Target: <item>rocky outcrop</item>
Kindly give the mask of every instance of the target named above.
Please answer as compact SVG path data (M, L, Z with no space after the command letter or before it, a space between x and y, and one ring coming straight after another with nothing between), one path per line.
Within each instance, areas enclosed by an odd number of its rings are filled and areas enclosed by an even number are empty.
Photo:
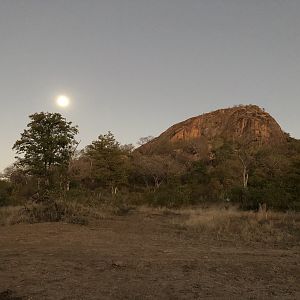
M154 153L164 145L173 145L173 150L181 147L185 142L196 141L206 143L209 149L219 140L226 141L253 141L261 146L265 144L272 145L281 144L287 141L287 135L281 129L279 125L272 116L256 105L241 105L232 108L222 109L195 117L179 123L172 126L156 138L139 148L138 151L142 153Z

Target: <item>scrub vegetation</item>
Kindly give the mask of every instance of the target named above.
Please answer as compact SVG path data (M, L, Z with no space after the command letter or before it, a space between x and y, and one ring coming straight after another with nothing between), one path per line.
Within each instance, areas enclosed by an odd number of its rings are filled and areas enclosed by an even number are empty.
M190 154L198 148L196 140L182 146L182 151L174 151L172 144L165 144L162 152L144 154L130 145L121 145L111 132L101 134L90 145L79 151L76 136L78 129L58 114L39 113L30 116L30 123L14 146L18 156L15 164L5 170L0 181L0 247L1 255L0 278L0 299L188 299L211 298L241 299L247 295L251 299L298 299L300 294L299 282L300 216L300 141L290 138L283 146L273 147L240 141L219 140L209 154L193 160ZM138 141L142 145L152 141L150 136Z
M172 143L164 144L164 151L145 155L131 145L121 145L111 132L101 135L79 152L75 137L79 130L59 114L37 113L30 116L30 122L14 146L18 156L15 164L5 169L0 182L0 206L23 205L30 202L43 203L78 203L88 206L92 205L101 206L105 204L127 206L146 204L155 207L179 208L194 205L202 206L216 204L226 207L234 205L243 210L257 211L262 205L269 209L281 211L298 211L300 207L300 141L289 137L286 143L274 147L241 140L234 143L227 140L218 140L208 155L192 159L189 153L197 150L197 143L191 141L182 145L182 151L174 151ZM151 137L140 139L140 144L149 142Z

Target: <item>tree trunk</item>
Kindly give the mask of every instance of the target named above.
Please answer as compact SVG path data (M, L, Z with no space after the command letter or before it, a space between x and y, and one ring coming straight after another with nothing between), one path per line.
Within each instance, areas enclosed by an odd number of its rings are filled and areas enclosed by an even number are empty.
M118 188L113 186L111 188L111 192L113 196L117 194Z
M153 176L154 181L155 185L155 190L156 190L160 187L161 183L161 180L160 182L159 177L155 176Z
M245 189L246 187L247 189L249 176L247 168L244 166L243 173L243 185Z
M248 187L249 173L247 165L244 159L239 155L238 156L242 164L243 168L243 187L246 189Z

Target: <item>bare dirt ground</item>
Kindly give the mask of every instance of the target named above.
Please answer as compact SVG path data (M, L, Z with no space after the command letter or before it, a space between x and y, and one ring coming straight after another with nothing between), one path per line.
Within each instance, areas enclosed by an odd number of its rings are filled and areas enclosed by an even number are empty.
M262 243L246 243L238 241L218 240L208 235L190 231L176 224L177 215L167 214L134 212L126 216L117 216L102 220L95 226L84 226L60 223L24 224L0 227L0 299L179 299L300 299L300 245L285 245Z

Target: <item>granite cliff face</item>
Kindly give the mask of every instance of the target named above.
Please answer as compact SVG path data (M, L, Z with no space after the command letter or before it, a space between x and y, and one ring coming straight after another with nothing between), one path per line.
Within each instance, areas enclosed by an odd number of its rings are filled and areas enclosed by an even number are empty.
M253 141L259 145L277 145L287 142L287 135L281 129L279 125L272 116L256 105L241 105L232 108L222 109L191 118L172 126L156 138L139 148L138 151L145 154L156 153L162 146L167 144L172 145L173 150L180 149L186 143L193 141L204 144L210 149L219 141Z

